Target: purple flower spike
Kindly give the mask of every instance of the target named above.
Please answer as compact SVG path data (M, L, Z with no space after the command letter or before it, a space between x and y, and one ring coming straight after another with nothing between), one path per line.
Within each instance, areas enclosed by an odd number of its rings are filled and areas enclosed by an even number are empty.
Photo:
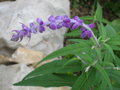
M91 38L92 36L92 31L90 30L85 29L88 28L94 28L95 26L95 24L88 24L90 25L84 24L83 20L82 20L77 16L76 16L73 18L72 19L65 15L61 16L57 16L55 17L51 15L48 19L48 21L44 22L42 19L38 18L36 20L37 23L30 23L29 26L24 25L26 24L21 23L22 25L22 29L20 30L12 30L17 33L13 34L12 38L10 39L13 41L21 41L25 36L29 38L29 39L31 38L31 34L33 33L35 34L39 31L41 33L42 33L47 29L44 27L48 27L53 30L59 29L63 27L65 27L69 29L77 29L81 26L82 26L80 30L82 31L81 37L84 38Z

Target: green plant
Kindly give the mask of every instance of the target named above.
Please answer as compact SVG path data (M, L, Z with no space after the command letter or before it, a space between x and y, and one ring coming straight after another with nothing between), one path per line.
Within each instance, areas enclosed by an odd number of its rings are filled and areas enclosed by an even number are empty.
M82 17L81 18L85 20L91 20L97 24L97 28L93 30L93 37L89 39L88 38L84 39L79 38L77 39L70 39L69 41L73 42L73 44L71 44L52 53L46 57L41 61L38 64L44 61L45 61L61 56L65 56L65 57L59 60L55 60L38 67L30 73L21 81L13 85L22 86L36 86L51 87L68 86L72 87L72 90L119 90L120 88L120 78L119 80L120 74L120 58L116 52L120 52L120 36L116 30L111 24L111 23L102 17L102 11L101 7L98 3L97 5L97 9L94 17L90 16ZM81 31L79 29L77 30L73 30L69 33L65 35L67 36L72 36L72 37L80 35ZM67 55L72 55L68 57L67 56ZM86 28L90 30L92 29L88 28ZM94 36L94 32L95 34L97 36Z

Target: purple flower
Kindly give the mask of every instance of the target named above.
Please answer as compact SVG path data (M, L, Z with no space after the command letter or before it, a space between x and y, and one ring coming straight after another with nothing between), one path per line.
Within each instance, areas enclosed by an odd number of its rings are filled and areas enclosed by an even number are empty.
M15 35L14 33L11 39L13 41L20 41L24 38L23 37L27 36L30 40L31 36L31 32L30 28L26 26L26 25L21 23L22 25L22 30L12 30L17 33Z
M37 28L38 28L38 29L41 34L44 30L45 32L45 23L41 20L43 19L37 18L36 20L38 24L39 24Z
M36 34L37 32L37 30L38 26L33 23L30 23L30 25L31 33L32 33Z
M14 33L11 39L13 41L19 41L20 40L21 41L25 35L27 33L23 30L12 30L17 33L15 35Z
M57 25L56 20L54 16L50 16L48 19L49 21L49 25L48 25L50 29L55 30L57 29Z
M19 39L19 33L18 32L20 31L16 30L12 30L16 32L16 34L13 34L11 40L12 41L18 41Z
M22 30L20 30L19 35L20 39L22 40L23 37L26 36L30 39L31 37L31 29L24 24L22 24Z
M64 16L63 21L63 26L67 28L71 28L71 22L70 18L69 18L66 16Z
M84 31L83 31L81 35L82 38L87 38L85 37L91 38L92 36L92 32L88 30Z
M94 23L87 25L90 27L88 28L92 28L96 27Z
M90 30L88 30L84 27L83 26L80 30L82 31L81 37L84 38L86 37L91 38L92 36L92 34ZM89 28L94 28L95 26L95 24L91 24L87 25Z
M82 25L83 21L84 20L82 20L77 16L75 16L72 20L73 25L72 26L73 31L74 30L78 28L78 27Z

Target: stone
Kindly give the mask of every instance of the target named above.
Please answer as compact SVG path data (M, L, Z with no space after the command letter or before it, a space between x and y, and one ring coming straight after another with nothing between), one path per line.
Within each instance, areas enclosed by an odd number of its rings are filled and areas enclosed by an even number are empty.
M3 55L0 55L0 64L5 64L9 62L10 60L10 58Z
M30 41L28 39L24 38L25 39L21 42L14 42L10 41L10 39L12 35L12 30L19 29L21 29L20 21L21 22L27 25L31 22L36 20L37 17L42 18L45 22L49 16L52 15L69 15L70 9L69 11L70 6L69 4L69 0L17 0L15 1L9 2L11 1L5 2L0 2L0 38L4 40L5 41L7 46L11 48L15 49L20 46L21 46L35 50L38 50L43 52L46 54L48 54L62 47L63 47L64 33L68 30L64 28L54 31L47 29L44 33L40 34L41 33L32 35L32 37Z
M70 88L68 87L58 87L60 88L55 87L53 88L54 87L47 88L39 87L35 87L25 86L27 87L23 86L13 86L13 84L22 80L25 75L26 75L34 69L27 66L24 64L16 64L14 65L7 66L3 65L0 65L0 90L70 90Z
M15 50L16 49L9 48L6 43L3 39L0 39L0 55L7 56L7 57L11 57L11 56Z
M11 60L9 60L13 62L27 64L28 65L37 63L39 61L45 57L45 54L39 51L37 51L25 48L19 47L13 54Z

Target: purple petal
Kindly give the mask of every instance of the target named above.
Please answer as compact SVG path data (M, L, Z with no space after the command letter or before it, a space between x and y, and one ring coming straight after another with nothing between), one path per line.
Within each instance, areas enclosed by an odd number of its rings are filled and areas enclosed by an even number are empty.
M30 32L32 33L36 33L37 31L38 26L33 23L30 23Z
M85 31L83 31L81 35L82 38L88 37L89 38L93 37L92 36L92 35L91 31L87 30Z
M75 16L74 19L78 21L80 18L77 16Z
M64 19L69 17L66 15L63 16Z
M55 20L54 16L51 15L48 19L49 21L54 22Z
M63 18L63 16L56 16L55 19L58 20L62 20Z
M19 34L20 42L26 34L27 33L23 30L22 29L19 33Z
M24 24L20 23L22 24L22 30L30 31L28 30L30 30L29 27L28 27Z
M11 40L12 41L18 41L19 39L19 35L17 34L18 35L13 34Z
M67 28L70 28L71 26L71 24L69 23L64 23L63 26Z
M68 18L66 18L62 21L64 21L64 23L70 23L70 19Z
M92 35L91 31L87 30L86 33L87 31L87 37L90 38L92 37Z
M86 30L83 26L80 30L82 31L86 31L87 29Z
M83 31L81 35L82 38L85 38L87 36L87 32L85 31Z
M57 29L59 29L63 27L63 23L59 23L57 26Z
M30 27L32 27L36 25L34 23L30 23Z
M95 26L95 24L93 23L91 24L89 24L90 29L91 28L94 28Z
M55 23L51 23L49 26L50 29L55 30L57 29L57 27Z
M43 23L42 19L38 18L36 19L37 23L40 23L38 24L43 25Z
M39 32L42 33L44 30L45 32L45 27L44 26L40 26L39 28Z
M31 36L31 32L27 32L27 35L26 35L30 40Z
M81 24L77 23L76 23L74 24L73 24L72 28L73 30L78 28Z
M83 20L80 19L78 20L79 24L83 25L81 24L83 24Z
M83 21L84 20L82 20L77 16L75 16L74 19L75 20L81 24L82 26Z

